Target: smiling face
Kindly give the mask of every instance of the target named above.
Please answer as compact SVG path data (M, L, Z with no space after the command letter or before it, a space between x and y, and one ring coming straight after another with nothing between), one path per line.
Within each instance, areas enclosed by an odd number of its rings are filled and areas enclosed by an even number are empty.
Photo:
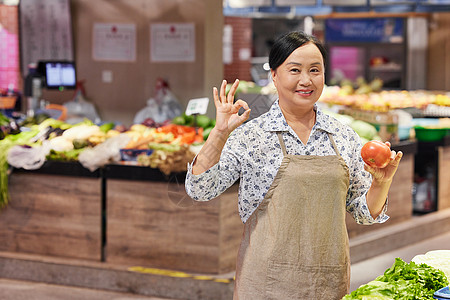
M278 92L280 105L293 108L304 109L311 109L319 98L323 90L325 77L324 63L322 54L314 43L309 42L295 49L280 66L275 70L271 71L273 80Z

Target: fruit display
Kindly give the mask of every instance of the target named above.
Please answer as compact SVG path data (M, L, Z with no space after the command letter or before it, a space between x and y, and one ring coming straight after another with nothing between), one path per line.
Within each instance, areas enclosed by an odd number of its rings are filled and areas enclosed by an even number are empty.
M428 105L436 105L444 107L450 107L450 95L447 93L442 92L442 93L426 91L387 90L378 92L358 93L351 88L347 88L347 86L328 86L325 88L319 101L328 104L342 105L362 110L378 112L387 112L391 110L405 108L414 108L423 110L427 108Z

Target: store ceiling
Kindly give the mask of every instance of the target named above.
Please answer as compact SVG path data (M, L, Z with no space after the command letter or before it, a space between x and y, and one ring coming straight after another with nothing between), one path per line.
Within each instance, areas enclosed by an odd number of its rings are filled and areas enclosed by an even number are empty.
M251 17L268 16L305 16L324 15L332 13L365 12L399 13L418 12L450 12L450 0L224 0L224 16L247 16Z

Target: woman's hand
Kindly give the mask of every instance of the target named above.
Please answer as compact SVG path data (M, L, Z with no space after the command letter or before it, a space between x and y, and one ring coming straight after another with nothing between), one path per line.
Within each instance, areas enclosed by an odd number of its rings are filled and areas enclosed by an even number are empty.
M398 167L403 154L401 151L397 153L395 151L391 151L391 156L389 164L384 168L380 168L372 167L366 164L364 165L365 170L372 174L374 180L378 181L379 183L388 182L392 180ZM392 145L388 142L385 142L386 145L390 147Z
M215 130L228 135L235 129L248 119L250 112L248 105L245 101L239 99L235 103L234 100L235 93L239 84L239 80L237 78L231 87L231 88L227 96L226 93L226 89L227 81L223 79L220 89L220 94L216 87L213 88L214 101L216 108L216 119ZM241 107L246 111L241 115L238 114L238 112Z
M216 108L216 122L215 126L211 131L208 138L198 154L196 159L193 164L192 173L196 175L203 173L214 165L219 162L221 153L230 133L249 118L250 110L246 102L242 100L238 100L234 103L234 96L240 80L236 80L229 91L228 95L226 95L226 87L227 83L224 79L220 88L220 95L216 87L213 88L214 101ZM245 109L245 112L241 115L237 114L241 107Z

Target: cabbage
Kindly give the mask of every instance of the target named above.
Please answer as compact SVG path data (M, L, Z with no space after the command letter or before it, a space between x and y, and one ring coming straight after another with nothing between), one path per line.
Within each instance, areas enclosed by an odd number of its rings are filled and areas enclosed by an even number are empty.
M376 128L372 125L364 121L360 120L354 120L350 125L350 126L359 136L368 140L373 140L374 138L378 133Z

